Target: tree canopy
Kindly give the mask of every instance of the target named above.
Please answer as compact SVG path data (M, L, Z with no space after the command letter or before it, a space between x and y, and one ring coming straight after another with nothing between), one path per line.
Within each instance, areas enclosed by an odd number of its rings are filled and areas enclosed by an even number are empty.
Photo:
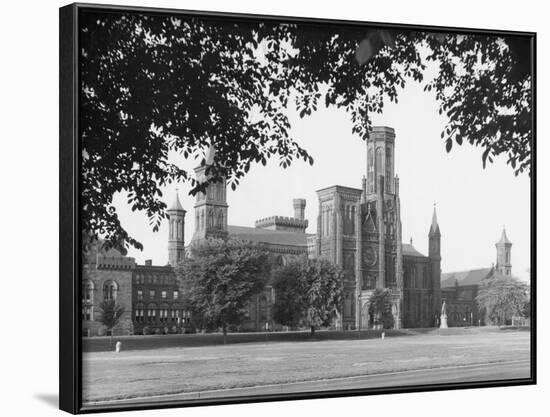
M529 288L526 284L511 276L507 276L495 271L495 272L480 282L480 286L476 300L480 309L485 311L487 319L491 322L499 325L503 324L514 316L523 316L525 313L525 308L526 304L529 300Z
M378 288L373 291L369 297L369 313L373 318L374 326L381 325L384 329L393 328L393 316L391 310L391 290L386 288Z
M303 289L303 262L294 260L275 270L272 275L271 282L276 295L275 302L273 306L273 317L275 321L285 326L296 327L300 325L304 316L305 304Z
M302 325L309 326L313 335L316 328L330 325L342 306L343 284L342 270L328 260L322 258L318 259L297 258L291 261L274 273L272 281L275 292L274 316L275 320L282 324L291 326Z
M256 244L234 240L207 239L201 242L191 245L190 253L188 257L175 268L176 274L185 302L191 309L193 316L203 321L197 324L207 327L221 327L225 336L228 326L240 324L245 317L250 299L264 288L270 272L270 263L269 254L263 250Z
M100 315L99 319L102 324L108 328L111 332L111 345L113 338L113 330L119 322L122 317L124 313L124 307L117 303L115 299L108 299L102 301L99 305L102 314Z
M108 246L143 248L122 226L111 201L117 192L126 191L131 209L145 211L155 232L167 213L160 187L172 182L189 182L192 186L191 195L204 190L208 182L226 179L234 190L253 164L265 164L269 158L277 158L283 169L298 159L313 164L313 159L289 133L290 124L285 111L292 103L302 117L309 115L321 104L345 109L350 115L353 133L365 141L369 133L371 113L382 113L385 100L397 101L400 89L410 82L425 82L425 91L434 91L448 122L441 136L447 151L466 142L482 148L483 164L503 153L516 173L530 172L531 152L531 100L530 46L528 37L509 36L441 34L407 30L393 31L372 27L263 22L215 18L181 17L112 12L107 14L87 11L80 18L80 135L82 143L82 174L83 228L93 235L103 237ZM169 154L174 151L188 158L197 158L205 165L205 151L212 143L216 146L216 156L207 170L207 180L199 184L189 172L172 163ZM431 61L438 63L439 69L435 79L424 80L425 65Z

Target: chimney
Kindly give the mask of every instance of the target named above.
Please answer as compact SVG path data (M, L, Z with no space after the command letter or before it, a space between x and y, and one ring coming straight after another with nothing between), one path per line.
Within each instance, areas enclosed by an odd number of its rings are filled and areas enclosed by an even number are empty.
M304 199L299 198L297 199L293 199L294 214L294 218L301 220L305 220L305 212L306 200Z
M150 259L146 260L145 261L145 266L152 266L152 260Z

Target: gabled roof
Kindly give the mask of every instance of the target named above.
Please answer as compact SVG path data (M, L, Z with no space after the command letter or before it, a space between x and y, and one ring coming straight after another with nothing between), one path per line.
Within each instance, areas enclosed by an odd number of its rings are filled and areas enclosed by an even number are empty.
M411 244L403 243L402 246L402 253L405 257L406 256L427 257L421 253Z
M441 288L455 287L455 282L458 282L458 286L474 285L478 284L492 272L492 268L481 268L472 270L460 271L447 273L443 273L441 277Z
M228 232L230 236L249 241L279 245L307 247L307 239L310 234L285 231L279 231L260 228L229 225Z

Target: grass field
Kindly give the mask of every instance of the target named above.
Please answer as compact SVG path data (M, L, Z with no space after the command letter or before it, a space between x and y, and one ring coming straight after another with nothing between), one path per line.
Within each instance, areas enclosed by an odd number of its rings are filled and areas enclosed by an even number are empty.
M474 329L467 331L458 331L441 334L437 332L420 333L404 337L337 340L328 340L242 343L188 347L168 347L152 349L153 338L146 339L148 348L141 350L124 350L118 354L113 352L83 352L83 402L144 397L157 395L314 380L457 365L492 363L530 359L530 333L526 331L483 331ZM161 346L169 340L158 337L156 343Z

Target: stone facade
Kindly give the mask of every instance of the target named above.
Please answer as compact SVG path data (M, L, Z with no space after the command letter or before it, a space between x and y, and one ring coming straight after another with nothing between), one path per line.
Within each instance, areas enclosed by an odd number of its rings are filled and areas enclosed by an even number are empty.
M480 312L475 298L478 292L478 285L464 285L462 286L456 285L453 287L442 288L442 296L445 300L447 305L447 322L449 327L470 326L474 326L485 325L485 318L483 312Z
M341 324L344 329L369 328L373 327L373 318L369 316L369 298L375 289L387 288L391 290L394 328L433 326L440 296L439 282L441 257L439 252L440 234L435 213L429 235L430 243L430 256L426 257L409 245L404 247L402 242L399 189L399 179L394 173L395 131L388 127L374 127L367 142L367 176L363 178L361 189L339 186L325 188L318 191L319 211L315 241L310 242L311 252L315 251L314 256L327 258L344 269L344 304Z
M479 281L492 272L492 268L441 275L441 235L435 209L428 234L429 253L426 257L411 245L402 242L401 209L398 177L395 173L395 131L388 127L374 127L366 145L367 158L366 175L358 188L335 185L317 191L319 210L315 234L306 234L308 222L305 218L306 199L297 198L292 201L293 217L276 215L257 220L254 227L227 225L228 208L225 182L210 184L203 193L198 193L194 207L195 228L191 242L198 242L209 237L222 238L232 237L259 243L273 255L276 263L283 264L296 257L326 257L344 270L344 304L334 327L341 329L373 328L374 322L369 313L369 298L375 289L388 288L391 292L391 311L395 328L431 327L439 325L439 315L443 298L447 302L449 326L483 324L483 314L477 310L476 298ZM191 327L191 318L179 291L173 267L185 260L184 232L186 213L177 196L169 207L168 266L137 265L134 260L115 251L101 252L96 244L86 255L82 275L82 314L84 335L106 335L106 329L101 325L99 303L106 298L113 297L126 309L122 319L113 334L184 332ZM276 330L282 327L273 320L272 308L276 295L271 287L267 287L249 302L247 319L237 330L245 331ZM497 270L511 276L511 244L504 230L497 245ZM197 181L205 181L207 168L216 155L212 147L207 154L206 165L196 168Z
M440 242L441 236L435 212L429 234L430 256L423 256L413 246L402 244L399 190L399 178L394 175L395 131L388 127L374 127L367 142L367 175L363 179L361 189L338 185L318 190L319 211L316 234L308 236L305 232L308 225L305 219L306 199L293 199L294 217L273 216L255 221L255 228L229 225L222 221L216 223L216 216L227 220L226 184L211 184L204 194L198 194L195 206L195 220L197 224L192 243L210 236L228 236L260 243L267 249L280 257L280 263L294 256L325 257L344 269L344 305L335 326L342 329L369 328L373 326L373 318L368 315L368 299L376 288L389 288L392 293L392 311L395 327L421 327L435 326L441 300L440 285ZM273 322L271 312L275 294L267 287L249 306L249 319L241 327L246 330L262 330L267 325L277 329L277 324ZM196 169L198 181L205 180L206 165ZM208 213L215 213L213 223L203 223L203 218L208 218ZM206 160L212 162L215 155L215 150L210 148Z
M512 276L511 253L512 244L508 238L504 227L499 241L495 244L496 248L496 265L490 267L461 271L451 272L443 274L441 284L441 291L443 299L445 299L448 307L448 326L455 326L486 325L485 311L480 311L477 304L476 299L481 281L491 276L496 272L506 276Z
M132 293L133 311L134 333L139 334L155 334L178 333L185 331L191 324L191 316L183 301L173 268L169 266L154 266L147 260L145 265L137 265L133 271L133 288Z
M113 335L124 335L133 334L132 307L132 274L135 267L135 259L122 256L119 252L112 250L105 252L100 250L100 242L95 242L84 256L81 282L82 304L82 326L83 336L96 336L107 335L110 330L100 323L102 313L100 305L103 300L113 298L124 310L123 315L113 330Z
M196 198L195 206L195 229L191 243L199 242L207 237L222 238L230 237L258 243L273 255L274 262L281 265L293 258L307 255L307 242L308 236L305 232L309 222L304 218L306 203L305 199L293 199L293 207L295 217L282 216L276 215L257 220L254 227L227 225L227 218L228 209L226 187L226 183L215 183L208 186L204 193L199 193ZM274 321L272 311L275 295L273 290L270 286L266 286L263 291L251 300L248 307L247 319L236 330L243 331L277 330L282 327ZM202 181L206 180L206 169L215 157L215 149L211 147L208 152L206 159L206 165L196 168L197 180Z

